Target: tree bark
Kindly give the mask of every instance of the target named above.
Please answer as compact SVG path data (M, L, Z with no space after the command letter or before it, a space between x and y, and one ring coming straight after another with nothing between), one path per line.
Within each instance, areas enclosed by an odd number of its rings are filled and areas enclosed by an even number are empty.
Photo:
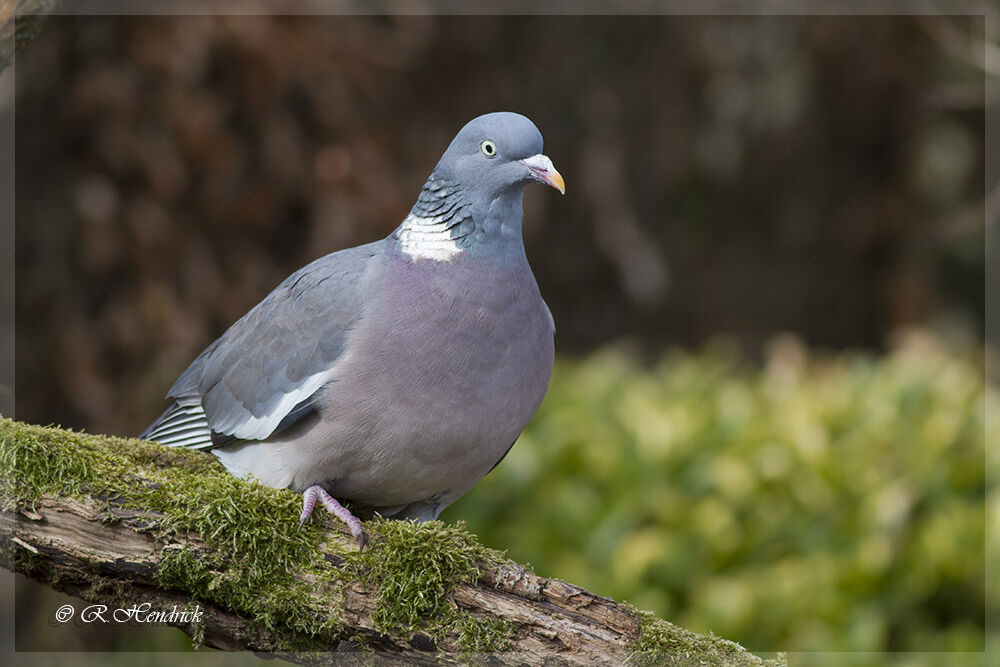
M192 610L197 606L203 617L168 620L203 645L228 650L247 650L278 655L296 662L314 662L322 656L283 650L296 630L279 624L268 630L252 619L200 594L162 585L156 576L171 550L207 548L201 534L174 534L166 538L149 529L163 517L153 509L129 507L100 494L41 494L29 502L12 502L11 489L21 482L16 464L0 518L0 538L5 566L53 588L92 603L108 605L109 610L147 603L153 611ZM697 659L703 664L764 664L763 660L732 643L712 637L702 637L565 582L536 576L518 564L482 561L476 580L457 583L445 597L447 608L477 620L488 619L506 629L502 650L490 656L504 663L541 664L555 660L568 665L621 664L642 648L668 651L677 659ZM469 656L460 627L452 623L429 632L388 630L377 623L378 585L359 576L338 587L303 570L291 573L295 580L306 583L318 599L331 594L340 603L318 608L319 621L329 621L326 649L335 652L375 650L381 658L411 662L447 662ZM326 515L321 520L328 533L316 558L337 564L358 547L342 525ZM35 429L30 433L68 433L0 420L0 448L17 447L20 428ZM138 469L128 484L154 486L163 484L163 480ZM91 446L105 447L103 437L74 433L69 435ZM660 639L654 645L641 635L654 625ZM380 542L375 538L368 548L378 553ZM155 452L154 445L133 441L119 441L140 444ZM156 465L170 465L169 458Z

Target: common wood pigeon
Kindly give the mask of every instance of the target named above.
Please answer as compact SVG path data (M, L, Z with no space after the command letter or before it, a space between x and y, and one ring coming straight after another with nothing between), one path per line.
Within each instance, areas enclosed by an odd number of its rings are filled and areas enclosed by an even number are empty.
M386 239L328 254L292 274L200 354L167 392L173 403L140 437L166 444L210 450L233 475L251 475L266 485L305 493L301 522L307 521L317 500L347 524L363 547L361 522L337 500L348 501L356 512L431 521L500 462L538 408L549 384L553 361L554 323L528 264L522 238L522 195L527 182L542 182L565 192L563 179L542 151L542 135L528 118L511 112L482 115L464 126L445 151L406 218Z

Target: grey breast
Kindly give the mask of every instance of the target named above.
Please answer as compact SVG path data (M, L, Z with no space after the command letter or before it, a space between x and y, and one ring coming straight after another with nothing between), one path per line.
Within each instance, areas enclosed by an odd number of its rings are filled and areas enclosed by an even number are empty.
M397 257L385 257L381 288L352 337L349 352L337 367L337 381L328 385L320 410L328 416L316 425L316 447L325 442L337 443L312 461L323 461L294 483L297 488L321 482L335 495L374 507L398 506L440 494L442 508L470 488L498 462L537 410L547 387L552 368L553 340L552 324L531 273L520 267L486 266L460 258L444 270L428 263L412 263Z

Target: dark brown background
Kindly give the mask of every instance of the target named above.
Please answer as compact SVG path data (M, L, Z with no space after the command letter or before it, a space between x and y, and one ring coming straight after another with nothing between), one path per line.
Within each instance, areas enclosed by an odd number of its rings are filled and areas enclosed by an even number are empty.
M718 332L735 332L752 349L776 331L792 330L818 346L880 346L897 326L956 316L978 328L983 309L982 219L959 214L981 198L983 153L982 75L944 49L940 34L973 30L980 19L899 17L205 17L51 17L38 39L19 56L17 74L17 415L24 420L135 434L154 416L171 381L200 350L293 270L321 254L385 236L404 217L423 180L457 129L476 114L499 109L517 110L534 119L569 187L564 199L534 187L526 199L527 252L558 323L558 351L573 354L626 335L654 350L667 343L695 344Z

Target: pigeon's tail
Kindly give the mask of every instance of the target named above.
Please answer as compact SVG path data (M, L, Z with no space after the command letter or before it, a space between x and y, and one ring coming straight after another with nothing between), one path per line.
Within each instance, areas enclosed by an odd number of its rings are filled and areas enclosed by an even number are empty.
M155 421L139 437L143 439L155 441L168 446L182 446L200 449L213 446L212 434L205 414L198 398L179 398Z

